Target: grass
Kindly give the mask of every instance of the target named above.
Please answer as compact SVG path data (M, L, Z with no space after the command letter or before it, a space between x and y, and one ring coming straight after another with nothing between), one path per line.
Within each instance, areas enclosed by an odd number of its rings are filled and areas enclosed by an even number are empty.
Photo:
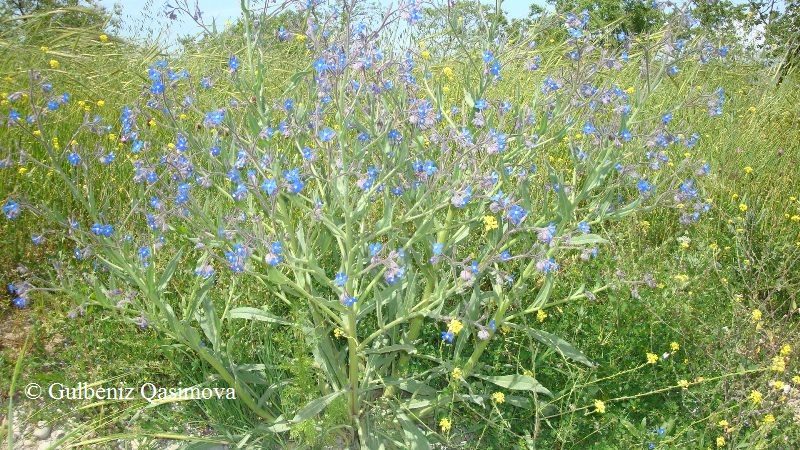
M602 230L615 244L592 271L566 268L564 286L556 296L569 296L569 286L613 279L612 288L593 299L550 308L538 327L571 343L599 365L592 369L576 365L552 350L512 331L492 344L492 365L530 373L555 393L560 412L540 411L534 418L526 410L497 408L487 412L502 426L453 422L452 435L474 439L470 446L501 449L525 444L525 440L509 432L510 425L535 421L529 441L539 448L643 448L652 443L661 448L706 448L710 447L791 448L800 445L800 382L795 348L782 372L771 367L786 345L800 342L797 297L800 288L800 139L800 84L795 74L778 87L770 84L772 68L741 62L713 65L682 76L679 84L655 86L655 101L646 109L656 115L676 99L699 88L708 93L722 85L728 97L724 116L716 120L700 115L682 118L701 132L700 144L691 151L711 163L714 178L705 194L715 206L707 219L687 231L676 224L677 211L647 212ZM0 399L4 410L12 411L12 399L26 383L75 385L79 381L113 380L129 386L150 382L160 385L216 383L211 370L168 337L139 328L112 310L89 307L84 311L67 299L43 294L27 309L17 310L4 300L0 312L5 328L0 335ZM118 124L118 105L133 102L145 68L156 52L119 42L98 43L97 32L54 29L54 33L35 34L19 53L0 41L2 88L6 94L22 87L31 67L40 69L85 105L63 120L59 136L66 143L72 123L85 112L98 113ZM223 403L183 403L149 409L143 402L73 406L50 402L32 403L24 409L26 422L75 420L79 424L69 443L91 446L108 444L103 439L128 439L134 434L148 435L156 445L170 439L225 440L234 435L244 446L259 423L240 406ZM274 390L287 415L321 394L313 359L294 331L252 323L234 331L246 345L233 353L249 355L295 383ZM67 243L53 239L44 246L31 246L29 236L39 229L35 219L23 217L16 222L0 221L0 267L8 283L20 263L32 270L49 268L50 257L72 252ZM336 428L347 417L346 404L336 402L319 417L297 425L283 439L312 447L335 446L347 435ZM13 192L68 203L48 186L48 174L35 166L20 164L3 170L0 200ZM195 74L210 62L223 63L228 55L213 42L200 53L183 55L178 63ZM107 205L124 195L128 174L121 171L88 181L105 186ZM246 303L271 294L260 285L237 286ZM272 97L295 70L286 66L270 88ZM621 86L636 84L637 67L619 75ZM507 74L521 85L533 84L532 76L520 71ZM61 69L48 69L50 58L60 60ZM10 425L0 431L11 447ZM605 413L596 412L595 399L604 401ZM648 352L659 356L657 364L647 364ZM439 342L433 339L423 343L433 352ZM75 289L90 289L80 280L74 280ZM275 65L290 55L273 55ZM650 280L654 282L631 285L630 280ZM7 147L26 143L2 141Z

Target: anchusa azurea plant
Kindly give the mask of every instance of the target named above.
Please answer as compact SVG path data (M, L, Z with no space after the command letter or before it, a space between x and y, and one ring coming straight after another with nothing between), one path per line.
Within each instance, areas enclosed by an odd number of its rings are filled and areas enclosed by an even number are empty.
M658 41L590 27L587 11L548 16L512 43L490 23L475 31L479 45L465 44L458 55L442 55L423 45L427 31L416 26L425 17L421 2L403 2L372 20L324 1L297 2L298 26L269 30L244 7L245 46L231 50L204 73L191 73L163 58L152 62L135 100L105 117L85 118L71 134L57 135L50 125L66 108L68 94L56 94L44 73L30 73L26 102L19 95L6 113L5 133L34 143L27 156L54 174L49 179L71 197L70 210L53 205L28 205L25 193L16 191L4 201L3 214L11 221L28 212L47 222L74 250L53 282L75 299L79 309L94 303L123 310L135 325L170 335L215 371L222 382L234 388L242 408L267 424L261 431L278 434L314 416L336 401L346 403L349 421L343 425L362 444L374 449L381 442L416 444L441 439L440 419L461 402L487 409L492 401L526 409L544 409L552 392L528 374L486 364L488 348L506 332L529 335L579 363L592 367L590 359L564 341L538 332L527 318L559 303L596 298L612 281L598 279L588 286L559 286L560 274L567 268L589 267L609 249L603 225L651 209L674 210L673 219L688 227L710 209L701 192L709 165L684 155L699 141L687 118L689 113L722 114L724 91L694 92L654 114L648 104L650 91L681 76L680 66L722 55L684 27ZM281 404L259 376L260 366L231 356L234 323L244 320L270 323L273 330L298 329L315 360L321 395L303 407ZM266 38L272 47L299 45L296 61L277 61L261 48ZM268 299L241 299L234 290L247 283L268 287ZM125 192L106 192L101 181L108 170L127 179ZM89 289L73 289L78 277L64 276L65 270L94 272ZM383 37L394 26L416 37L408 47ZM10 285L16 306L27 306L31 284ZM278 94L265 94L282 69L296 63L297 71L279 82ZM564 38L555 45L535 44L542 33Z

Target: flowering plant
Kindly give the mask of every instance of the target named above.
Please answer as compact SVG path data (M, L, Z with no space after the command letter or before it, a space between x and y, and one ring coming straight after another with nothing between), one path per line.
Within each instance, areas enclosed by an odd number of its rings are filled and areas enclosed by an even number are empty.
M655 208L676 209L678 222L688 226L711 207L702 198L700 180L710 171L707 163L679 156L697 143L698 135L682 130L684 109L707 109L711 116L720 114L725 93L697 93L654 115L646 103L652 91L679 76L678 64L697 54L703 62L722 53L701 41L637 38L605 29L590 30L587 12L547 17L512 44L488 22L479 48L463 46L460 54L437 60L436 49L415 45L405 48L382 37L392 27L407 27L423 42L426 30L413 27L424 18L421 3L413 0L386 11L371 24L350 5L343 10L314 1L299 6L300 27L277 29L278 45L302 45L301 62L280 96L266 96L279 64L258 46L268 32L243 2L244 49L230 49L223 68L196 75L160 59L147 69L147 83L132 103L121 107L118 123L87 117L72 135L57 134L49 127L69 102L69 94L55 95L45 75L31 72L28 102L8 112L9 132L32 141L36 149L26 156L49 171L71 197L71 210L28 202L18 195L5 201L2 213L14 221L25 208L65 231L58 235L74 243L75 269L92 272L89 290L76 288L77 278L63 275L50 282L76 299L76 314L90 303L119 309L136 325L165 333L195 354L235 391L243 407L266 423L262 430L278 434L313 417L338 400L347 403L348 429L366 446L402 441L419 446L435 438L428 424L452 422L436 416L457 402L541 409L553 393L530 375L484 364L489 344L510 332L524 335L589 368L594 363L572 345L535 327L526 318L545 319L548 307L596 297L612 283L599 278L577 286L559 286L560 272L591 264L604 252L611 236L603 234L604 224ZM321 395L296 411L273 397L264 366L234 356L241 321L270 324L270 331L300 335L315 359ZM111 168L131 177L127 192L108 191L97 174ZM513 95L503 90L511 68L526 75ZM23 307L34 287L22 281L11 287ZM538 48L535 38L547 34L564 37L559 45ZM613 80L638 72L638 88L620 86ZM246 298L247 286L263 287L268 297ZM115 149L83 142L112 141ZM460 27L458 19L449 17L449 27Z

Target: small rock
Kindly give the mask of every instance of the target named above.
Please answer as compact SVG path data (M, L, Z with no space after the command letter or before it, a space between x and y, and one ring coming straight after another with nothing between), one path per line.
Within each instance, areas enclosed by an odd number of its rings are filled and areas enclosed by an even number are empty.
M42 440L47 439L50 435L51 431L50 427L46 426L42 426L44 427L39 427L34 430L32 434L36 439Z

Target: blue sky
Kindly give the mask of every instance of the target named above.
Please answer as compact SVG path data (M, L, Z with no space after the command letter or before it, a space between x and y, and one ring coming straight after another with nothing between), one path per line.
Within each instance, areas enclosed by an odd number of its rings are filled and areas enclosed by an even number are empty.
M177 21L172 22L165 18L163 11L167 0L101 0L102 4L110 9L117 3L122 6L122 33L127 36L149 38L154 38L159 31L170 37L196 33L200 29L188 17L182 17ZM220 28L226 21L235 19L240 12L239 1L235 0L199 0L199 5L205 19L209 21L213 17ZM526 0L503 0L502 8L510 18L519 18L527 16L530 3L544 4L544 0L537 0L533 2ZM398 0L376 0L383 5L396 4ZM484 0L486 4L494 5L494 1ZM437 0L437 2L444 4L444 0ZM195 0L189 0L189 4L193 4Z

